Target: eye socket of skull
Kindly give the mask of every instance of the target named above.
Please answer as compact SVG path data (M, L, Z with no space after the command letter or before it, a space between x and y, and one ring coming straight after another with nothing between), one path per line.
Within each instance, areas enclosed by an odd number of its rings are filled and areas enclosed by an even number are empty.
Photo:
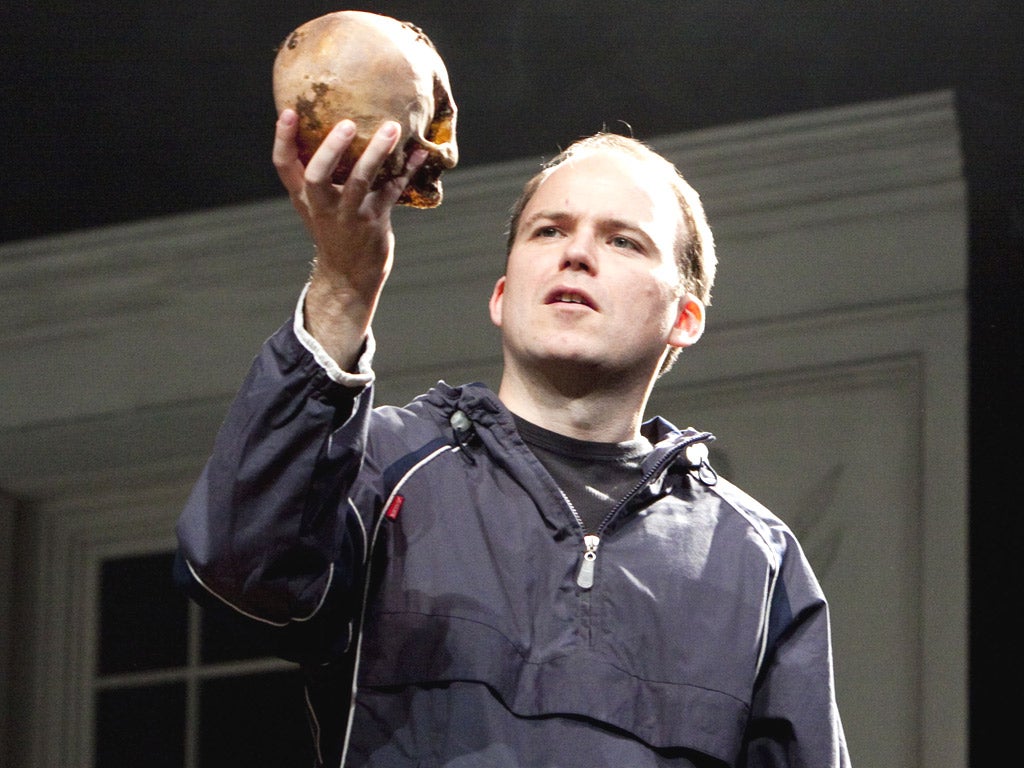
M451 151L455 152L454 135L455 113L446 84L440 78L435 76L434 83L434 116L428 131L428 137L432 142L442 145L451 145ZM453 167L457 160L457 156L445 158L452 164L445 167Z
M440 173L457 165L458 157L455 128L457 112L443 61L428 37L417 27L382 15L356 11L340 11L310 20L291 33L279 50L274 65L274 96L278 112L289 106L299 113L298 147L301 161L306 164L330 129L341 119L348 118L356 122L357 134L332 176L335 183L344 183L375 130L384 120L395 120L402 126L402 139L373 183L377 187L402 172L409 152L419 145L428 149L428 157L397 202L414 207L436 207L442 200Z

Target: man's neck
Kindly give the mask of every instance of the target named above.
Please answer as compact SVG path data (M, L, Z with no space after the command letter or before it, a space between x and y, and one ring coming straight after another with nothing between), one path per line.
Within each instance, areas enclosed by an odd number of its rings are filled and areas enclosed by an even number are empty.
M551 431L577 439L601 442L622 442L638 438L643 414L651 387L651 382L629 382L620 377L614 384L605 382L598 376L554 379L533 373L526 375L515 367L506 365L498 393L499 397L508 409L521 418Z

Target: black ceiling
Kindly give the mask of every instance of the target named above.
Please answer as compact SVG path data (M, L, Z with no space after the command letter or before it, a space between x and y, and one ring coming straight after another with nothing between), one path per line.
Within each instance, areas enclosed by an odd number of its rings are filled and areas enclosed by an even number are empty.
M374 2L345 4L256 0L172 3L79 0L75 2L25 4L2 14L4 123L3 241L268 197L280 193L268 156L274 116L270 93L270 68L277 43L305 20L342 7L372 10L415 22L431 36L447 62L460 110L459 135L464 165L527 156L544 156L579 135L624 122L641 138L795 111L946 88L994 99L1017 99L1024 90L1024 2L828 2L816 0L683 0L656 2Z

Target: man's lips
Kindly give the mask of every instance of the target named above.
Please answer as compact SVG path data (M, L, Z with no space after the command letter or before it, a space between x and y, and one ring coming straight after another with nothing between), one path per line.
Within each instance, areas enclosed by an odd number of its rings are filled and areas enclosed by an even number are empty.
M564 287L558 287L550 292L545 299L545 304L565 304L580 305L592 309L597 309L595 302L586 292L576 289Z

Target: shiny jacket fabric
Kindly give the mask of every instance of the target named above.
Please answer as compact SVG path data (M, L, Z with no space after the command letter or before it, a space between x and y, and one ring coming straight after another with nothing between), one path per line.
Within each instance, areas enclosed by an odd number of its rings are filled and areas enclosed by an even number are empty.
M510 415L492 392L479 384L453 388L442 383L404 408L372 408L372 386L354 390L333 382L286 325L264 345L222 427L212 455L178 523L180 572L198 600L228 610L279 637L281 652L305 668L319 764L354 766L804 766L818 768L849 765L834 698L827 604L793 535L777 517L711 471L700 446L712 436L654 419L643 428L656 449L645 461L646 479L615 507L588 543L571 506L517 433Z

